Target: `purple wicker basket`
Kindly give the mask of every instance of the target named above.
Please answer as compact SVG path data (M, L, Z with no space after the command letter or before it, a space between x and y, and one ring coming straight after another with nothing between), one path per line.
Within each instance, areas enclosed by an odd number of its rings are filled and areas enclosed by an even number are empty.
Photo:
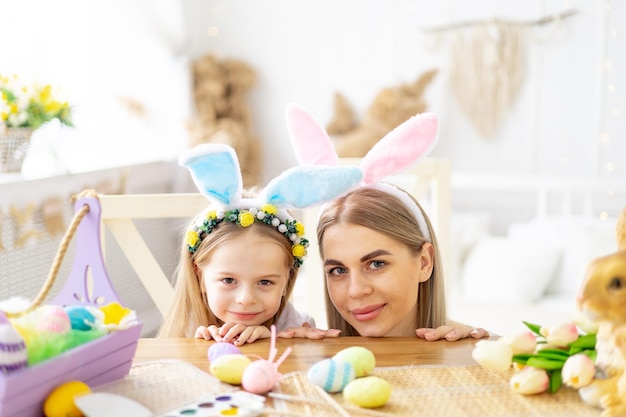
M142 327L140 323L127 329L113 332L80 346L67 351L56 357L29 367L7 374L0 373L0 417L43 417L43 403L52 390L64 382L75 380L83 381L92 388L120 379L128 374L141 332ZM100 219L101 209L99 201L96 197L85 197L77 200L73 208L77 214L85 205L89 205L89 211L81 221L76 231L76 251L72 268L67 282L51 304L64 305L101 305L120 300L113 287L105 267L100 242ZM92 291L88 291L89 269L92 273Z

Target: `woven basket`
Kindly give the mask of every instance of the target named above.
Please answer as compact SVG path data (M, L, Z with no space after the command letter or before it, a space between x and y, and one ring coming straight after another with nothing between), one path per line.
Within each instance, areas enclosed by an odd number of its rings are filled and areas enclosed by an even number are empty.
M4 131L0 131L0 172L9 173L21 172L23 163L30 147L30 141L33 131L31 128L8 128Z
M141 323L127 329L112 332L85 344L67 351L51 359L8 374L0 373L0 417L38 417L43 415L43 403L52 390L61 384L74 380L83 381L92 388L120 379L127 375L130 369L142 328ZM68 279L60 292L50 304L63 305L101 305L120 300L113 288L104 264L100 243L100 219L101 209L99 201L93 192L78 199L74 206L76 214L74 221L66 234L66 238L76 232L76 252L73 265ZM47 292L43 290L32 304L38 305ZM58 270L58 255L52 270ZM54 280L55 272L51 272L48 281ZM43 289L51 288L51 283L47 282ZM89 270L92 274L93 282L89 282ZM60 248L68 247L63 241ZM83 217L76 222L80 213Z

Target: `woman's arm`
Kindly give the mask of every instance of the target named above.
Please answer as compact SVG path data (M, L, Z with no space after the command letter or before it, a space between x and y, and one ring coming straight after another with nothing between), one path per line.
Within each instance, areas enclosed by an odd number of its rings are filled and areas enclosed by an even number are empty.
M456 341L462 339L471 337L474 338L481 338L489 336L489 332L485 329L472 327L458 322L451 321L446 325L435 328L420 328L416 329L416 333L417 337L430 341L434 341L444 339L450 341Z

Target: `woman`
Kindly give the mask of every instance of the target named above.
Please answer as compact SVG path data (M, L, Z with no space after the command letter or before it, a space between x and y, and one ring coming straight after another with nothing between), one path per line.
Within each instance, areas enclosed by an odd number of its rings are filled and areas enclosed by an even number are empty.
M324 208L319 220L317 233L320 251L325 271L326 301L329 328L340 329L343 336L369 336L374 337L415 336L429 340L445 339L451 341L469 337L480 338L488 335L487 330L449 321L446 314L444 282L438 246L430 221L419 204L403 190L389 184L380 183L361 187L335 200Z

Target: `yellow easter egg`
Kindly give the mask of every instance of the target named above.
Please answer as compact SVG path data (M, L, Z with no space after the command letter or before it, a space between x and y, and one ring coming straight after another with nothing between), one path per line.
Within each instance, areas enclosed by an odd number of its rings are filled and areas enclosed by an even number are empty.
M355 372L355 377L358 378L365 376L372 372L376 363L374 354L367 348L360 346L354 346L343 349L334 355L334 359L352 364Z
M375 376L369 376L356 379L347 384L343 391L343 396L345 400L358 406L366 408L374 408L379 407L387 403L391 395L392 389L391 384L382 378Z
M240 354L225 354L220 356L210 363L210 370L213 375L221 381L230 384L237 385L241 384L243 374L246 367L251 363L251 359L244 355Z
M85 383L81 381L69 381L58 386L49 394L44 403L43 408L44 415L47 417L82 417L83 413L77 408L74 402L74 398L78 395L82 395L90 393L91 391L90 387Z

